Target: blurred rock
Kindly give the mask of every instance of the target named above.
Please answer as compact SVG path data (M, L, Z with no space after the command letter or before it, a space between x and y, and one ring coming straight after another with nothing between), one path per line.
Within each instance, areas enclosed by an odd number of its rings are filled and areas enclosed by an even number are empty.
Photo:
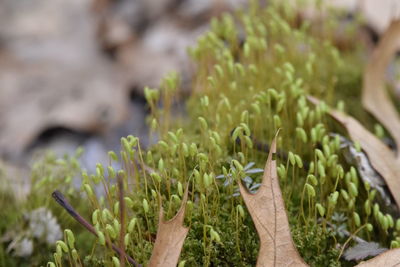
M9 158L19 157L41 132L48 128L60 126L86 132L98 132L103 131L125 120L129 103L127 87L119 73L119 69L101 53L96 36L97 20L90 8L91 0L77 0L65 1L61 0L21 1L5 0L0 5L0 38L2 42L0 58L0 134L0 154Z
M307 4L302 6L295 0L298 5L298 8L303 15L308 18L313 18L324 17L325 15L332 7L341 9L351 14L358 12L362 15L365 20L367 26L371 28L376 33L380 35L389 25L392 20L400 17L400 1L396 0L328 0L323 2L323 6L317 8L316 1L308 1Z
M237 9L244 7L249 3L245 0L205 0L201 1L195 0L187 0L182 2L176 12L178 17L183 20L190 25L197 25L206 23L214 16L218 16L224 12L231 12Z
M368 24L373 30L379 34L383 33L389 25L391 21L397 18L400 18L400 1L396 0L378 0L380 1L372 0L364 0L359 2L359 6L361 12L365 18Z
M140 95L145 86L158 87L162 78L170 71L180 71L186 90L190 89L189 83L192 70L186 51L187 47L195 44L196 38L206 29L208 17L234 8L244 0L226 1L205 1L201 2L188 0L143 0L139 1L127 0L110 1L104 0L61 0L23 1L5 0L0 3L0 126L0 156L10 159L21 158L25 150L35 144L39 135L49 129L60 127L79 132L86 132L96 135L107 135L109 139L120 140L118 134L123 129L124 135L136 132L143 134L145 127L144 123L137 123L132 127L123 125L131 122L129 114L129 93L134 87ZM134 113L143 114L145 105L136 105ZM64 137L61 138L59 147L65 147ZM117 57L109 57L105 52L114 53ZM57 147L56 143L43 146ZM143 122L146 115L140 115Z
M199 1L189 0L141 0L137 1L121 0L112 2L104 8L99 35L104 48L113 54L121 65L127 80L131 87L138 89L138 93L142 93L143 86L158 87L163 77L170 71L178 71L184 81L190 81L193 70L187 52L187 47L195 45L197 38L207 30L209 18L219 15L223 12L228 12L245 5L248 1L240 0ZM181 89L187 93L190 89L188 82Z
M127 106L129 102L126 95L126 91L115 76L101 65L84 68L71 69L61 65L43 62L36 64L26 64L19 62L11 65L9 62L5 65L0 64L0 125L2 125L0 132L0 150L2 154L11 157L20 153L44 130L51 127L60 126L86 132L100 132L124 120L127 115Z
M181 74L183 80L189 80L192 73L191 63L187 54L187 48L195 44L197 37L207 29L204 27L189 31L181 28L170 20L165 20L148 29L146 34L138 41L130 45L125 47L119 51L118 57L126 73L129 84L141 90L146 86L153 87L158 87L162 79L168 72L175 71ZM188 90L191 88L184 88Z
M78 66L88 62L99 55L98 48L95 37L96 22L96 18L90 9L91 5L91 0L72 0L68 1L58 0L43 0L39 1L29 0L22 1L4 0L0 4L0 35L3 42L3 50L9 54L25 62L30 62L34 63L45 60L67 65L72 66Z

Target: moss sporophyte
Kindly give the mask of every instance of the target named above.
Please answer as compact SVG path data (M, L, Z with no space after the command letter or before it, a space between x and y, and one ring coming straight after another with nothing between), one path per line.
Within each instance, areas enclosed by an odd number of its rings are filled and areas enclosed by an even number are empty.
M188 52L198 66L193 81L193 91L186 103L187 114L181 118L172 111L179 98L180 76L176 73L169 74L157 89L146 88L144 92L150 111L148 122L151 129L150 137L155 143L144 150L138 137L132 136L122 138L120 152L108 152L109 162L107 166L98 164L94 173L81 172L77 157L67 158L61 162L51 159L36 163L33 169L34 180L31 201L49 208L58 219L64 234L46 256L47 266L135 266L157 262L152 252L164 242L157 234L168 225L177 226L172 231L179 240L181 251L170 250L178 266L254 266L264 246L257 233L258 225L251 217L259 211L249 209L248 202L263 189L264 167L277 130L282 129L276 139L277 152L271 155L276 165L276 184L280 189L294 248L303 261L311 266L347 266L356 264L342 257L346 248L354 242L376 242L381 247L394 248L400 245L400 221L377 188L365 182L357 164L346 160L346 156L363 154L363 144L342 139L345 135L343 128L331 118L331 107L350 112L357 118L365 118L365 125L372 129L376 123L362 112L361 103L348 96L350 88L361 88L362 57L363 48L350 41L342 51L335 46L334 36L339 15L332 11L316 29L310 21L299 18L297 11L286 2L274 1L264 8L252 1L247 9L212 19L209 29ZM55 190L53 197L72 217L66 216L56 204L49 201L48 195ZM73 176L80 178L80 188L76 190L71 181ZM311 94L321 100L314 105L306 98ZM377 125L376 131L379 138L385 137L385 132ZM0 246L0 266L4 255L4 248ZM42 257L39 264L45 264Z

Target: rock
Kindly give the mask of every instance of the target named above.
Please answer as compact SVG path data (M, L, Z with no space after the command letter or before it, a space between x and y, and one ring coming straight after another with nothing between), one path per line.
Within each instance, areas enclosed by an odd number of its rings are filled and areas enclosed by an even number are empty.
M128 83L142 91L145 86L154 87L159 87L161 80L168 72L175 71L181 74L183 80L189 79L192 73L191 64L187 52L188 47L195 44L197 37L207 28L199 28L191 31L180 28L174 21L166 20L158 23L147 30L147 34L140 40L120 50L119 58L128 79Z
M119 69L100 52L96 35L96 16L90 11L90 0L81 1L45 0L39 2L31 0L21 1L6 0L1 6L2 14L0 26L0 37L3 41L0 56L0 144L0 154L12 158L18 156L31 144L40 133L48 128L60 126L86 132L100 132L124 120L127 116L127 109L129 104L127 87L119 73Z
M370 27L378 34L382 34L392 20L400 16L400 2L396 0L382 0L378 1L374 0L329 0L323 2L323 8L317 8L314 2L308 2L306 6L298 6L299 11L306 17L313 19L320 17L324 17L331 7L341 9L351 14L358 12L364 17L366 25Z

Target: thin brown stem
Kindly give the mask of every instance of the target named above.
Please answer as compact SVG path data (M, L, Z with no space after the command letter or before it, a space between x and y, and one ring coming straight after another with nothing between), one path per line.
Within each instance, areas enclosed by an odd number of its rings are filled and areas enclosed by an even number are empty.
M125 212L124 191L124 186L123 179L122 175L118 175L117 180L117 182L119 190L119 194L120 222L121 226L120 231L120 238L119 242L120 248L121 253L119 254L121 267L125 267L126 254L125 249L124 239L125 233Z
M77 221L90 232L97 237L98 237L96 230L92 225L88 222L78 213L76 211L69 203L64 196L60 191L57 190L52 193L52 195L56 202L60 205ZM125 253L121 251L119 247L118 247L112 243L107 239L106 241L108 246L110 247L119 255ZM128 255L126 255L127 260L132 264L137 267L142 266L142 265L138 263L132 258Z

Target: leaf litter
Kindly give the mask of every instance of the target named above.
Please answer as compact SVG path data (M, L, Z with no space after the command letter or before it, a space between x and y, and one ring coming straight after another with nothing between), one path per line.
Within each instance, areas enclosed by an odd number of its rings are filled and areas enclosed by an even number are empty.
M245 186L239 183L240 191L246 205L253 220L260 238L260 248L256 266L308 266L300 256L294 244L292 239L286 211L279 184L277 172L276 161L273 156L276 152L276 136L272 142L264 172L264 176L259 190L254 194L248 191Z
M154 267L154 266L173 267L177 266L177 265L184 241L188 233L189 229L183 225L185 215L185 211L188 195L188 187L187 185L182 201L181 206L175 217L168 221L164 221L164 213L160 202L159 224L156 239L151 257L149 262L149 266Z
M347 163L352 164L356 166L361 178L364 183L368 182L370 186L378 191L387 206L391 205L391 198L390 194L387 190L386 184L383 179L379 174L372 166L368 157L363 151L358 151L352 142L343 136L338 135L340 140L340 147L343 151Z
M351 159L356 160L355 164L364 182L367 181L382 194L383 185L378 178L380 174L391 193L398 209L400 205L400 182L398 178L400 171L400 157L378 138L365 128L359 121L352 117L334 109L330 109L328 112L332 117L345 127L352 140L359 143L363 151L358 152L350 142L341 137L342 147L347 147ZM362 101L364 107L379 121L383 124L395 141L398 150L400 143L400 118L385 89L385 76L386 68L397 51L400 47L400 20L394 20L384 34L381 40L373 53L365 70L363 82ZM371 242L359 242L357 245L347 250L344 256L347 260L360 260L370 256L380 255L370 260L361 263L356 266L396 266L400 265L400 248L392 249L382 253L384 249L380 248L378 244ZM309 101L317 105L320 101L312 96L308 96Z

